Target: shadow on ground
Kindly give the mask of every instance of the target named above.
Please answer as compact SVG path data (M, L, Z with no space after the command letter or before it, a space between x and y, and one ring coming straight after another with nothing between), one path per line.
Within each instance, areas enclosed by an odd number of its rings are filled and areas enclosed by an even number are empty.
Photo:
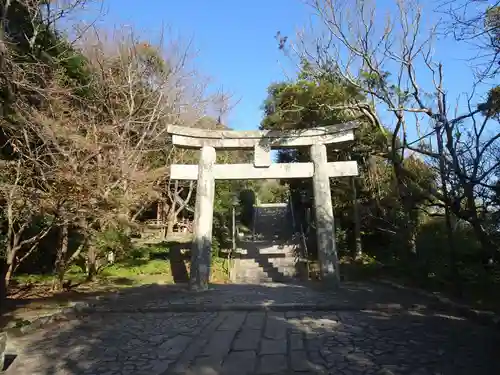
M56 309L78 301L85 301L109 295L121 288L136 285L138 281L126 276L105 276L93 282L77 283L56 292L51 290L51 284L46 283L41 285L34 283L29 283L17 286L14 279L12 288L15 294L1 303L0 310L0 329L8 323L17 311L24 309L34 310L41 309ZM186 284L189 279L186 263L190 258L189 250L191 245L190 241L169 241L160 244L164 251L149 251L147 259L124 259L119 262L120 266L132 268L144 266L152 260L168 260L174 283ZM145 245L144 248L158 248L159 244Z
M182 253L183 250L191 248L191 242L188 243L176 242L175 243L171 243L169 247L170 251L169 255L171 271L173 278L175 283L185 283L189 281L189 277L188 272L186 266L186 260L190 259L190 253Z
M475 374L500 374L498 359L499 339L497 332L450 314L442 307L434 306L422 298L388 288L366 284L350 283L333 293L310 286L287 284L251 285L218 285L208 292L191 293L178 286L155 286L129 289L116 298L97 302L94 311L67 322L57 324L30 335L11 339L9 353L18 355L6 374L76 375L81 374L139 374L156 375L181 374L198 375L233 374L237 375L265 373L270 374L434 374L446 375ZM221 311L222 306L234 306L234 310ZM239 309L245 303L248 309Z

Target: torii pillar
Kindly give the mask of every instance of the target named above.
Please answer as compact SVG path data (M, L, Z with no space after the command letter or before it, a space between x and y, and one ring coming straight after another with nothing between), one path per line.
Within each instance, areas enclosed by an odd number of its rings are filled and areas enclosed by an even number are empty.
M311 158L314 165L313 185L314 197L314 203L316 222L316 228L318 255L320 266L321 277L322 281L332 286L337 287L340 282L340 278L338 266L338 259L335 236L335 229L332 202L327 160L326 146L323 144L315 144L311 146Z
M216 159L216 153L215 148L208 146L202 146L198 168L198 174L196 198L194 222L194 235L191 252L192 252L190 272L190 290L207 290L210 274L211 254L213 215L214 196L215 192L214 166Z

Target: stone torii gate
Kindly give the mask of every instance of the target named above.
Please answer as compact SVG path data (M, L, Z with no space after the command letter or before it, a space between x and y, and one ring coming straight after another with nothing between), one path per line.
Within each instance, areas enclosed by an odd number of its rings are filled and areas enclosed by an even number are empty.
M201 149L199 165L187 165L175 164L171 165L170 178L174 180L197 180L197 185L190 279L190 289L195 290L204 290L208 288L210 266L215 180L250 179L272 179L313 178L315 212L317 227L317 242L322 280L337 286L339 282L338 260L335 240L333 212L329 177L357 176L358 172L357 163L352 161L327 162L326 144L340 143L354 140L354 130L358 125L353 122L342 124L295 131L249 131L215 130L183 127L171 125L168 130L174 145L186 148ZM302 163L272 163L271 149L304 147L309 145L312 162ZM216 149L254 149L254 164L216 164Z

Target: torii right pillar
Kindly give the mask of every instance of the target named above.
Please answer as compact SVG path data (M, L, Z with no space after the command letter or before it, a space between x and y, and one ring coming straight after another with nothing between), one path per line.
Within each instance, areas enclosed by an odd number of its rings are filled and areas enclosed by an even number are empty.
M340 283L339 264L336 246L334 220L329 177L327 163L327 157L326 146L323 144L313 144L311 147L311 157L314 168L313 180L314 200L316 224L318 255L320 266L321 279L326 284L333 287L338 287Z

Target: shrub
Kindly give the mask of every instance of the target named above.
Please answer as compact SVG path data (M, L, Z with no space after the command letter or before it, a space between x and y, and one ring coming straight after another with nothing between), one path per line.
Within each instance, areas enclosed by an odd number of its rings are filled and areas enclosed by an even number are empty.
M132 250L132 245L130 237L128 233L122 228L110 228L98 233L95 237L95 245L99 250L102 255L108 252L114 252L116 258L122 257Z
M149 260L150 258L150 251L148 248L142 247L137 247L139 248L134 248L128 253L130 258L134 259L138 259Z

